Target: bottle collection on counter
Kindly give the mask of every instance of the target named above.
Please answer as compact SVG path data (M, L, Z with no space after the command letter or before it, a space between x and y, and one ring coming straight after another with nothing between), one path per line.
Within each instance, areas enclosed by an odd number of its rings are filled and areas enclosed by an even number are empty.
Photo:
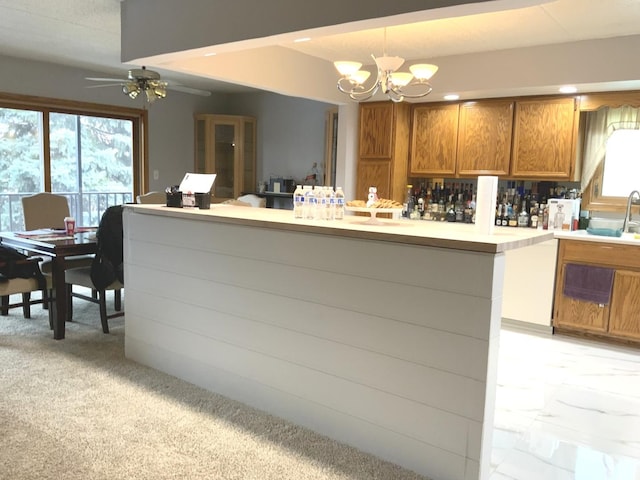
M541 196L537 191L526 190L514 181L507 183L507 188L500 191L497 197L496 204L495 225L498 226L534 228L548 230L575 230L579 229L580 205L580 192L576 189L571 190L553 189L549 192L549 196Z
M454 183L448 184L435 182L434 186L422 184L418 189L414 189L413 184L408 184L405 200L403 204L402 217L413 220L426 220L471 223L475 223L476 198L472 183Z
M525 181L508 181L499 190L496 201L495 225L509 227L574 230L578 228L580 193L577 189L567 189L561 186L545 189L543 194L538 191L538 184L534 182L525 190ZM408 184L401 217L408 219L470 223L475 223L476 195L473 183L457 182L427 182L414 189L413 184Z

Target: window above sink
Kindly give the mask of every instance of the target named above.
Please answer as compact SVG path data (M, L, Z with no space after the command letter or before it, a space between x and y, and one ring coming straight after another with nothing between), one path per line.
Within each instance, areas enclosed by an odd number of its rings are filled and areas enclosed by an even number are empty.
M622 92L615 94L585 95L586 102L581 104L582 110L580 116L579 151L581 156L583 196L583 209L606 212L625 212L627 197L631 191L640 189L640 99L637 92ZM638 207L634 207L634 213L638 213ZM598 102L593 101L598 96Z

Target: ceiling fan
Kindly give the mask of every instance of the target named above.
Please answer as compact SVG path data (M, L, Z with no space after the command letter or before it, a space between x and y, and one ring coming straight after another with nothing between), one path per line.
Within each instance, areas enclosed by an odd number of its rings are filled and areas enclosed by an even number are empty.
M137 98L140 93L144 92L149 103L153 102L157 99L165 98L168 90L173 90L196 95L205 96L210 96L211 92L204 90L197 89L162 80L159 73L155 71L146 69L144 66L139 69L129 69L127 79L86 77L87 80L101 82L111 82L107 84L87 86L93 88L121 85L123 93L133 99Z

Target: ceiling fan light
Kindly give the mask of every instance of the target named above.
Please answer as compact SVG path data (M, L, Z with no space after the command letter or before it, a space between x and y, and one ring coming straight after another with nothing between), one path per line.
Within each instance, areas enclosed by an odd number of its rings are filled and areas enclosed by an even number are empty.
M122 90L125 95L129 95L133 92L137 92L138 91L137 84L133 83L127 83L122 86Z
M358 62L346 61L334 61L334 66L343 77L350 77L359 70L362 64Z
M159 98L165 98L167 94L166 89L163 87L156 87L154 90L154 94Z
M438 70L438 66L431 64L414 64L409 67L410 71L416 79L425 81L430 79Z
M123 89L124 93L128 95L131 99L136 99L140 92L140 90L136 87L129 87L126 92L123 87Z
M145 91L146 96L149 103L153 103L156 99L157 98L156 95L152 89L148 88Z

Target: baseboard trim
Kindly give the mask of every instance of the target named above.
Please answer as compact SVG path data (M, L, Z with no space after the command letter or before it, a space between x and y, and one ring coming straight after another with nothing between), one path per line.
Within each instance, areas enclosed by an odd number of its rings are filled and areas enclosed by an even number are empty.
M545 326L547 325L536 324L519 320L507 318L502 318L502 327L514 330L522 330L535 333L553 335L553 330L551 325Z

